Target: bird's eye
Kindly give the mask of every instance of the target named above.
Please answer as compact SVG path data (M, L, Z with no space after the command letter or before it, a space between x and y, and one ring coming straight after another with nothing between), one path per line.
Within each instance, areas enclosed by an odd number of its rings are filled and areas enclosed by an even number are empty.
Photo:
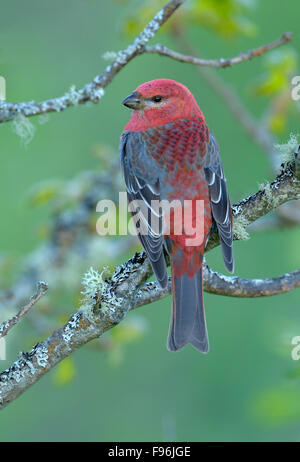
M153 102L158 103L162 101L162 97L160 96L154 96L152 99Z

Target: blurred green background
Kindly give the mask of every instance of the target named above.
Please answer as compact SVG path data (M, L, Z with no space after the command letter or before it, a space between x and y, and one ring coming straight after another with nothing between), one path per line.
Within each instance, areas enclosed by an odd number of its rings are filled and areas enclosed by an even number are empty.
M138 316L148 325L143 335L123 346L121 357L114 360L113 354L86 346L74 354L65 374L70 370L71 380L55 380L56 370L50 373L0 413L0 441L93 441L254 441L300 441L300 363L291 359L291 337L300 334L299 289L289 294L265 299L236 299L204 294L211 349L209 355L203 356L189 346L176 354L168 353L166 346L171 301L170 297L129 314L128 318ZM193 92L219 142L230 194L233 203L253 192L273 175L265 153L248 137L224 104L199 75L194 67L154 55L145 55L137 58L122 70L105 91L105 95L99 104L71 108L60 114L50 114L46 122L37 118L30 119L36 129L33 140L26 145L16 134L11 123L1 125L0 207L1 211L0 244L1 255L18 258L32 251L40 240L39 227L50 219L49 206L30 207L26 198L33 185L49 179L68 180L83 170L99 169L99 161L93 154L94 146L100 143L111 146L117 155L120 134L129 117L129 111L121 105L122 99L144 81L164 77L181 81ZM118 51L131 42L130 30L140 30L148 20L147 10L138 11L141 4L154 8L163 2L91 0L73 0L42 2L35 0L5 2L1 0L0 33L0 72L7 80L7 101L42 100L62 95L74 84L79 88L105 69L107 62L101 56L107 51ZM188 39L198 54L207 58L228 57L276 39L286 30L294 33L293 44L281 49L281 58L299 52L299 1L291 0L282 5L280 0L237 2L246 4L237 32L215 30L202 21L186 21ZM235 242L236 274L244 277L271 277L298 268L300 263L299 227L253 234L248 242ZM266 70L265 57L235 67L216 71L223 80L236 90L249 110L258 118L269 103L268 95L256 96L253 89ZM7 361L0 361L2 370L14 361L19 350L28 349L38 339L24 320L7 339ZM277 129L277 134L284 143L292 132L299 132L299 116L291 112L286 115L285 125ZM161 42L180 50L171 32L165 29L151 43ZM214 269L223 270L219 248L208 255L208 262ZM61 303L61 316L76 310L76 306L65 308ZM220 1L226 10L234 2ZM106 263L99 253L99 268Z

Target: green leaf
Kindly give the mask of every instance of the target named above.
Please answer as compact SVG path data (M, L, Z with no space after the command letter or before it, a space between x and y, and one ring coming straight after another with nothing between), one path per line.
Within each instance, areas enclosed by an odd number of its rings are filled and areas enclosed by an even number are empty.
M254 415L266 424L273 424L277 425L285 423L288 423L293 420L298 420L300 417L300 411L299 390L295 388L294 389L282 386L265 392L258 396L254 405Z
M48 180L35 185L32 189L29 194L29 202L32 206L36 206L48 204L61 190L63 186L63 182L56 180Z

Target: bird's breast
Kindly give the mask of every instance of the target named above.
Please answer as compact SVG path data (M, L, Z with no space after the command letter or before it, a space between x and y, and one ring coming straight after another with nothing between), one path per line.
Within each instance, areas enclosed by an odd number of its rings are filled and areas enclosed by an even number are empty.
M146 147L147 153L165 173L162 195L165 199L171 196L182 199L186 197L191 198L197 198L202 197L206 199L208 194L203 167L206 153L206 147L209 134L206 124L200 119L183 119L165 125L146 130L142 134Z
M202 168L206 151L206 143L208 139L208 130L206 125L201 119L197 120L183 119L172 123L146 130L142 135L147 147L147 151L157 163L169 172L173 172L181 170L191 174Z

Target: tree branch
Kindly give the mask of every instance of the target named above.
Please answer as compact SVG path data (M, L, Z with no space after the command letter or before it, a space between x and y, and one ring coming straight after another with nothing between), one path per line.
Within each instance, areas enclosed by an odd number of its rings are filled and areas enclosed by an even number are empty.
M64 326L57 330L48 338L44 342L36 344L28 353L21 352L18 359L11 367L0 374L0 409L3 408L36 382L47 372L52 369L55 365L73 352L79 347L100 336L106 331L116 325L123 319L130 308L136 289L145 282L151 273L151 269L144 252L136 255L122 266L118 267L112 277L105 281L102 281L98 288L99 294L96 289L90 303L82 305L81 310L74 314Z
M217 272L205 265L203 275L203 287L206 292L218 295L243 298L254 298L272 296L289 292L300 287L300 269L294 271L277 277L261 279L247 279L236 276L227 276ZM169 276L169 281L167 287L162 289L156 281L146 283L136 294L130 309L134 309L159 300L171 294L171 279Z
M184 63L190 63L199 66L211 67L216 68L221 68L230 67L237 64L253 59L255 57L261 56L265 53L289 42L292 40L292 33L284 33L279 39L271 43L267 44L255 49L240 53L238 56L228 59L221 58L215 59L206 59L198 58L194 56L185 55L172 50L163 45L159 44L152 46L146 46L143 51L147 53L154 53L171 58Z
M43 342L36 345L27 353L21 353L19 358L11 367L0 374L0 410L16 398L59 362L81 346L98 337L124 319L129 310L166 296L169 292L170 286L164 291L160 291L155 283L146 284L141 290L140 288L153 272L144 252L141 252L124 264L117 268L112 276L104 280L100 278L98 284L93 290L89 303L84 303L79 311L72 316L67 324L53 333L50 337ZM300 180L296 177L298 158L296 161L288 164L278 177L271 183L233 207L235 234L235 239L242 239L245 232L245 227L281 204L290 200L300 198ZM205 290L232 296L265 296L289 291L299 286L299 270L279 277L265 280L250 280L224 276L205 268ZM220 244L216 232L207 245L207 251Z
M204 272L205 277L204 282L204 288L207 292L215 294L233 297L252 298L272 296L289 292L299 287L300 287L300 269L273 278L257 279L247 279L236 276L226 276L214 271L206 266Z
M3 322L0 326L0 339L5 336L6 336L9 331L19 322L21 318L25 316L32 307L44 296L48 289L48 284L43 281L39 281L37 285L37 292L31 297L29 302L19 310L19 311L14 317L7 321Z

